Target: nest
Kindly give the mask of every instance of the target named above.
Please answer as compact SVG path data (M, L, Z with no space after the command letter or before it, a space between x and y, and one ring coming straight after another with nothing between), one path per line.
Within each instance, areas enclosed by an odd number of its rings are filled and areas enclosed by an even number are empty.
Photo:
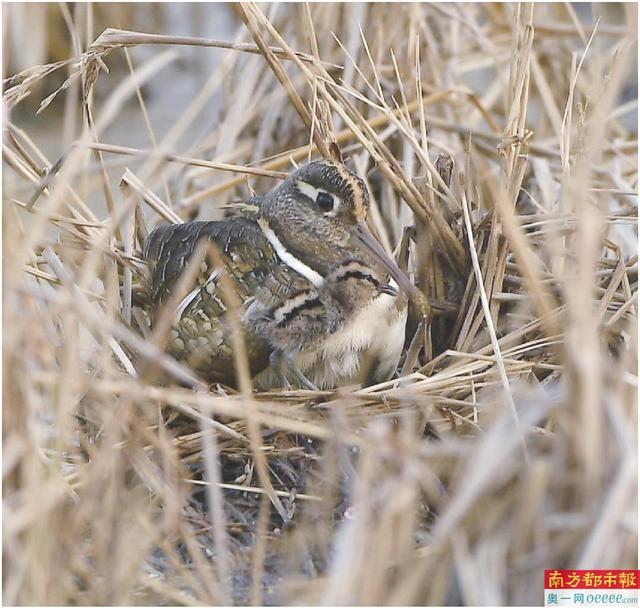
M597 24L570 5L324 4L309 5L233 5L239 24L235 42L108 29L78 56L29 69L5 80L4 103L12 111L56 70L68 70L62 87L44 97L42 120L65 97L65 113L82 117L76 141L50 159L11 115L4 125L4 385L3 434L5 598L9 604L540 604L545 568L637 568L637 134L636 7L613 7ZM147 233L159 223L223 217L229 204L269 190L297 163L329 154L335 146L371 188L370 223L431 305L411 311L400 369L388 382L323 391L291 390L254 391L247 375L239 377L240 390L207 385L164 351L165 329L151 328L135 297L146 273L141 253ZM144 92L184 46L226 48L223 60L164 138L154 132ZM149 129L149 149L102 141L124 107L136 101ZM130 72L104 74L113 57L124 54ZM212 127L202 115L214 98L220 117ZM152 50L143 63L130 61L141 46Z

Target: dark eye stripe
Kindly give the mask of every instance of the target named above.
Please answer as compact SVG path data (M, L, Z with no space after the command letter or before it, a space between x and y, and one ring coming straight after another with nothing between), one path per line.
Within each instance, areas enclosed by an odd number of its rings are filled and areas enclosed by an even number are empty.
M343 276L342 274L341 280L345 280L351 278L362 280L366 280L370 282L375 286L379 286L379 281L375 277L368 273L363 272L356 270L348 270Z
M277 326L281 326L285 324L290 320L295 317L299 315L304 311L323 306L319 298L316 297L305 301L299 305L293 308L289 311L283 315L282 319L278 321Z

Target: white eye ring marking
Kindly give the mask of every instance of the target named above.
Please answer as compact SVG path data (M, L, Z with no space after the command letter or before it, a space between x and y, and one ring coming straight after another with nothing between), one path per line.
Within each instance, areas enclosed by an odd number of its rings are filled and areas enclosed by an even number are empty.
M314 200L315 202L319 193L325 193L332 197L333 201L333 209L324 214L330 217L335 217L341 203L341 199L326 190L317 188L302 180L298 180L296 183L297 188L305 195Z

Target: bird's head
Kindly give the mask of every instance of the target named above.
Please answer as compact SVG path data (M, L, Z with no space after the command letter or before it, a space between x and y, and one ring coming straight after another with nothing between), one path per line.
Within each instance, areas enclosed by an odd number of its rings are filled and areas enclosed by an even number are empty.
M328 160L317 160L301 166L294 171L269 195L262 200L261 211L264 225L275 233L284 245L297 253L306 252L317 259L343 258L346 250L362 252L365 261L372 261L390 274L406 293L413 289L409 280L370 232L366 222L369 205L369 193L365 183L361 178L340 163Z

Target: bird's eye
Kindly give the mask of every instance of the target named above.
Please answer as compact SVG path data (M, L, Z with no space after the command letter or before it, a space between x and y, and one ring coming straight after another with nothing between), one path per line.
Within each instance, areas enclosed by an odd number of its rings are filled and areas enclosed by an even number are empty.
M297 180L296 185L299 192L315 203L316 206L324 213L333 216L336 214L340 200L334 195L303 180Z
M316 203L323 212L327 212L333 210L334 200L332 195L323 191L319 191L316 198Z

